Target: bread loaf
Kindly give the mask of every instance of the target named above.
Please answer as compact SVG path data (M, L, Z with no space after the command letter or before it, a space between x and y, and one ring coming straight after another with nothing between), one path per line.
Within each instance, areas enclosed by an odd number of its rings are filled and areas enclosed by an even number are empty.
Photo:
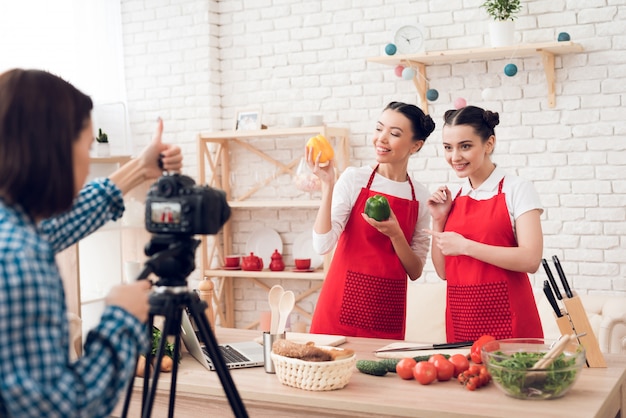
M286 357L300 359L306 361L319 362L337 360L355 355L353 350L325 348L315 346L313 342L307 342L305 345L284 339L275 341L272 347L272 351L277 354Z

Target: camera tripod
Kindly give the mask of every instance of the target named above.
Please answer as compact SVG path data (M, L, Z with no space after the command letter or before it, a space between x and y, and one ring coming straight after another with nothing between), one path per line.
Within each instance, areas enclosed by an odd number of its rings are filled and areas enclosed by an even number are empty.
M152 238L146 247L145 253L150 257L136 280L146 279L150 273L154 273L160 278L153 287L153 292L150 298L150 308L148 324L149 341L152 341L152 329L155 316L164 316L165 319L155 359L154 377L150 380L150 367L152 356L151 347L146 354L146 365L143 386L141 413L143 418L150 418L156 394L158 380L161 370L161 361L165 353L167 336L174 336L174 357L170 387L168 416L173 418L175 401L178 364L180 356L182 315L190 314L198 329L200 339L205 343L207 351L218 375L235 417L248 418L247 413L218 346L217 341L205 314L206 302L200 299L196 292L188 290L186 278L195 268L194 253L200 241L194 239L168 235L160 235ZM134 384L134 376L128 387L121 417L127 417Z

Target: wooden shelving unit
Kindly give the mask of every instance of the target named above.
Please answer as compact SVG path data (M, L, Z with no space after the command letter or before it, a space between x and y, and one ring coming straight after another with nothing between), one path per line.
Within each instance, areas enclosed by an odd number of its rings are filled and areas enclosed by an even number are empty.
M426 66L446 64L468 61L523 58L533 56L541 56L547 83L548 106L552 108L556 105L555 80L555 56L579 52L583 51L582 45L569 41L567 42L553 42L524 44L502 47L476 48L453 50L431 51L420 54L384 56L368 58L367 61L392 66L400 65L417 69L417 73L413 80L420 97L423 112L428 113L428 103L426 97L427 86L426 81Z
M224 131L200 133L197 138L198 146L198 155L199 183L225 190L231 210L246 209L250 210L271 208L280 209L318 209L320 201L306 199L276 200L261 200L251 199L259 190L270 184L279 176L283 174L295 175L297 166L303 154L305 140L320 133L331 141L335 150L335 159L338 171L342 172L349 165L349 130L345 128L322 126L268 129L245 131ZM317 280L320 284L297 296L295 310L308 318L312 315L298 307L297 303L321 287L329 261L327 256L322 268L312 272L296 272L288 270L277 272L268 270L266 265L262 271L225 270L211 268L211 262L216 257L222 261L225 254L231 253L233 246L232 237L233 229L232 218L224 225L220 235L210 238L202 235L200 244L202 274L205 279L215 278L217 282L214 290L213 301L216 319L220 319L221 327L235 327L234 312L233 280L238 279L252 280L255 284L268 291L270 287L262 280L277 279ZM276 172L258 180L234 199L229 179L231 172L231 151L234 147L240 147L266 161ZM303 137L302 150L292 154L297 156L289 161L280 161L262 149L253 145L251 140L271 138L279 141L290 137Z

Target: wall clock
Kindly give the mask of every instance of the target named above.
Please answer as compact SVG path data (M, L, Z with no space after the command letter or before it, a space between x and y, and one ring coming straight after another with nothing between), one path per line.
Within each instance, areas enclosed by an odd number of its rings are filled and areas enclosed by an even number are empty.
M418 26L408 25L399 28L396 32L394 38L394 42L397 48L398 53L403 54L413 54L423 52L424 48L424 36L423 32Z

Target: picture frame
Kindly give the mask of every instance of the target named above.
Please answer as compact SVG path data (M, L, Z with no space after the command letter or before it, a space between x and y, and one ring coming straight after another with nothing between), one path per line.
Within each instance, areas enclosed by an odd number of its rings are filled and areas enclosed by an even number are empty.
M260 110L256 109L252 109L248 110L243 110L237 111L236 116L235 131L253 130L257 130L261 129L261 114Z

